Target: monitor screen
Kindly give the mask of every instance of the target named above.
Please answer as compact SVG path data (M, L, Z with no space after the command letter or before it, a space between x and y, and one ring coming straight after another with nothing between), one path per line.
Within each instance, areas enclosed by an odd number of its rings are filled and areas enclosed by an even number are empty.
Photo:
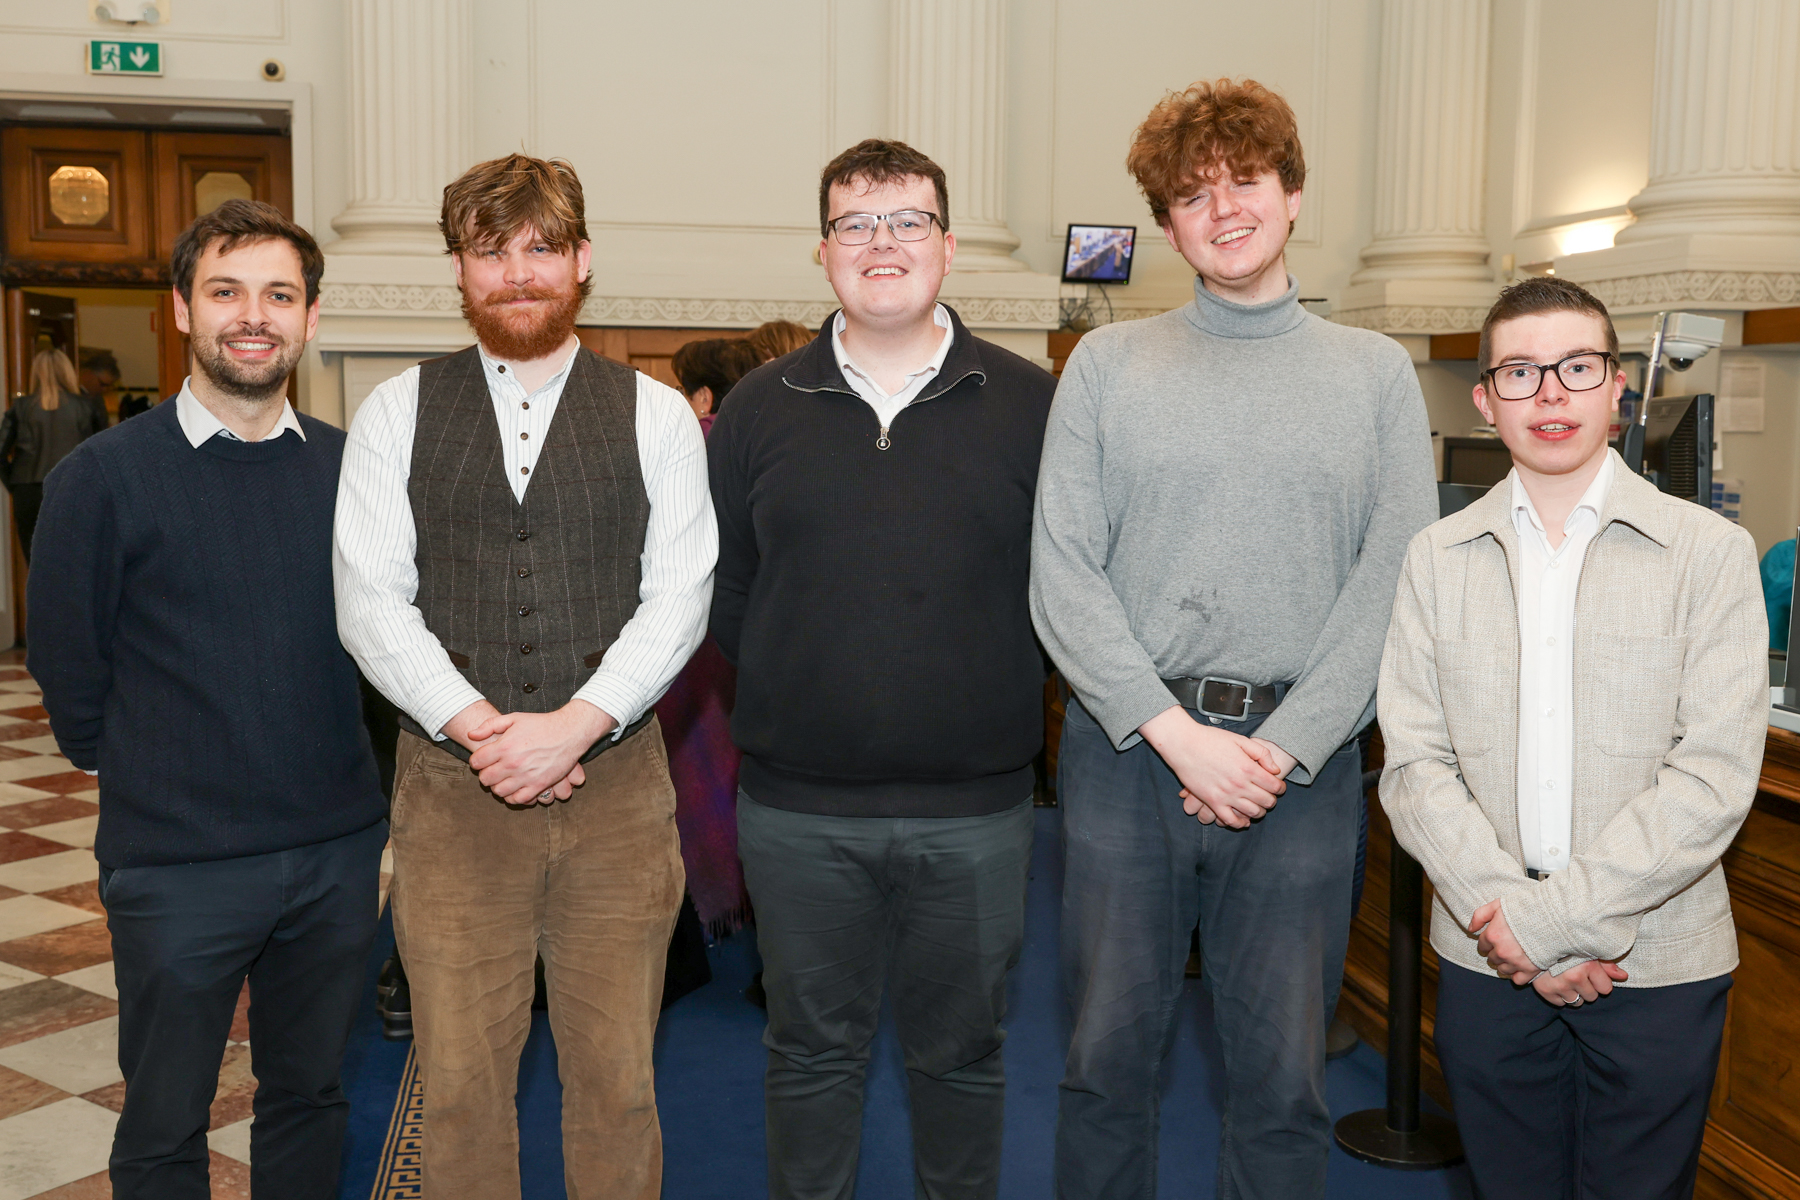
M1695 395L1659 396L1649 399L1643 433L1642 466L1645 474L1661 491L1711 507L1711 470L1714 423L1714 395L1704 393Z
M1129 282L1135 239L1136 227L1069 224L1062 275L1062 282L1081 282L1125 284Z

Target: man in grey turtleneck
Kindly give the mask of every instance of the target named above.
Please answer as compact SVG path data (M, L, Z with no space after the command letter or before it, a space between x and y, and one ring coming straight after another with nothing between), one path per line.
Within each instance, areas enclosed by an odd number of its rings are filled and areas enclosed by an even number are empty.
M1331 324L1303 311L1283 257L1306 173L1291 108L1255 82L1218 81L1166 97L1139 128L1128 161L1170 243L1198 273L1193 304L1160 317L1108 326L1086 335L1067 363L1051 413L1039 479L1030 592L1036 630L1074 692L1060 746L1059 788L1064 824L1063 972L1074 1024L1056 1132L1059 1200L1106 1200L1155 1194L1158 1068L1169 1044L1196 916L1228 1083L1217 1181L1220 1198L1322 1197L1331 1131L1323 1084L1325 1034L1342 978L1361 797L1357 732L1367 723L1398 575L1409 539L1437 516L1427 418L1410 356L1384 336Z

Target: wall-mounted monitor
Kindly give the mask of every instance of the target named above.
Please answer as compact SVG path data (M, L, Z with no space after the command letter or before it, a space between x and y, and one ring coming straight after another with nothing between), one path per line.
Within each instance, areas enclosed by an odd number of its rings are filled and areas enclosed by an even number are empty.
M1124 284L1129 282L1135 242L1136 227L1070 224L1068 229L1061 281L1072 283Z

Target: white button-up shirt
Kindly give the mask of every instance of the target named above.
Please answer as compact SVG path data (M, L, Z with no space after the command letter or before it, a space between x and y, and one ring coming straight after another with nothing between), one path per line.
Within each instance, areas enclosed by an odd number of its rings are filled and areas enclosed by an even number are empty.
M419 367L380 384L357 411L345 446L334 530L334 571L340 636L373 684L436 738L451 718L483 697L454 666L414 603L418 588L416 529L408 488L419 397ZM592 676L574 694L615 718L621 732L661 696L704 637L718 547L717 527L708 489L704 440L690 408L679 392L638 373L635 426L640 467L650 506L641 566L640 603ZM507 366L482 353L480 357L501 441L505 474L517 499L523 499L575 357L573 352L549 380L528 394Z
M175 399L177 420L187 440L195 449L213 437L223 433L229 440L244 441L222 423L192 392L190 377L185 379ZM305 434L290 403L284 399L282 415L262 440L267 441L281 437L290 429L304 441Z
M1614 479L1614 469L1611 453L1564 523L1562 544L1551 548L1541 518L1514 470L1508 478L1522 554L1517 592L1520 645L1517 788L1519 829L1526 867L1547 873L1569 866L1572 823L1572 746L1573 638L1577 589L1587 549L1599 530L1599 514Z
M837 363L849 385L876 413L881 429L885 432L902 409L917 399L929 382L940 373L953 339L951 320L943 304L937 304L934 315L935 323L944 330L938 349L932 359L917 371L908 374L902 389L890 395L850 359L843 344L842 336L846 323L842 312L838 312L833 325L832 346Z

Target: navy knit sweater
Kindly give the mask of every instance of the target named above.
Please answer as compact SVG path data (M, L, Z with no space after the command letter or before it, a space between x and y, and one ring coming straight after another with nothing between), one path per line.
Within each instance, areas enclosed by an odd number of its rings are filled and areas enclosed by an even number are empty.
M356 670L336 631L331 562L331 533L344 433L303 415L304 441L292 433L254 445L216 436L196 448L187 443L172 401L167 403L83 442L47 479L28 582L28 667L42 688L52 730L65 755L79 768L99 771L100 813L95 855L108 869L256 855L312 844L365 829L383 818L386 809L361 712Z

